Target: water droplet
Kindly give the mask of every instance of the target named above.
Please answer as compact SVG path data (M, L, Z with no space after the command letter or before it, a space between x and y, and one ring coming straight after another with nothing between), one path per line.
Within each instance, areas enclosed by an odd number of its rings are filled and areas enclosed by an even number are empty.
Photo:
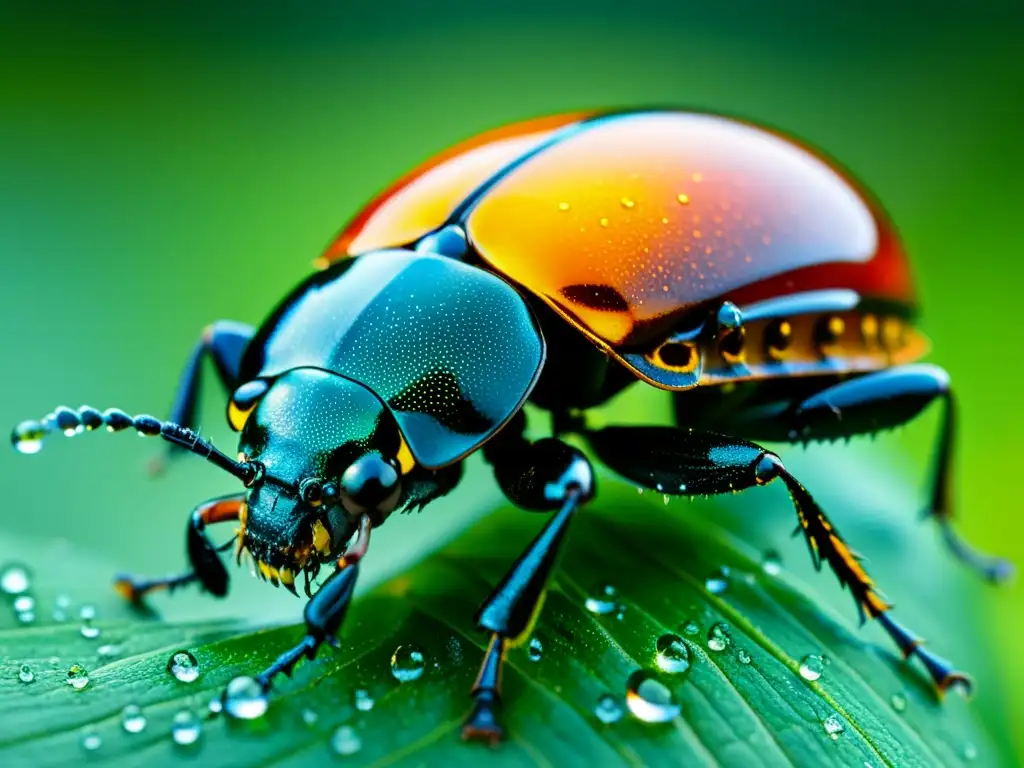
M609 226L609 222L608 218L601 217L600 222L599 222L602 227L607 227Z
M218 696L210 700L208 704L208 710L211 715L219 715L223 710L223 700Z
M354 701L356 709L363 712L372 710L375 705L375 701L367 689L356 689L354 696Z
M622 207L627 209L631 209L635 207L635 201L628 197L622 197L620 201Z
M197 680L200 674L200 669L196 659L189 651L177 651L170 657L167 667L169 673L178 680L185 683L191 683Z
M669 673L680 674L688 670L691 664L689 649L685 642L677 634L665 634L658 638L656 645L657 649L657 664L660 669Z
M749 653L744 649L739 649L737 652L737 658L741 664L747 665L751 663L751 657Z
M761 566L764 573L773 576L779 575L782 571L782 564L780 556L778 552L774 550L767 550L763 555Z
M900 693L893 693L890 697L890 704L896 712L905 712L907 705L907 700L904 694Z
M174 715L171 726L171 733L173 741L180 746L187 746L195 744L200 738L202 732L201 721L189 710L181 710Z
M34 622L36 617L34 611L26 611L22 612L18 612L15 614L17 619L19 623L24 624L30 624Z
M690 199L688 195L684 193L679 193L676 198L679 203L685 205L689 203Z
M723 593L729 588L729 569L723 566L707 577L705 581L705 586L708 592L718 595Z
M539 638L534 637L530 640L527 651L529 660L534 661L539 661L543 655L543 645Z
M250 676L239 676L229 682L224 693L224 707L228 714L237 719L252 720L260 717L267 711L269 703L266 694L258 681Z
M717 652L723 651L729 644L730 640L727 625L723 623L716 623L711 628L708 635L707 645L710 650Z
M13 608L16 613L23 613L33 611L35 605L35 601L33 597L29 595L22 595L13 600Z
M670 496L667 494L663 494L663 504L667 506L669 504L670 500Z
M89 678L87 670L82 666L78 664L73 664L68 668L66 681L69 686L76 690L82 690L89 684Z
M425 660L421 649L411 645L402 645L397 648L392 655L390 663L392 675L401 683L413 681L421 677L425 668Z
M114 644L105 644L98 647L96 652L99 657L104 658L111 658L120 655L121 651L121 647Z
M20 681L24 683L32 683L35 679L35 675L30 666L26 664L21 664L18 675Z
M618 608L618 593L616 588L611 585L603 585L586 598L585 603L586 609L592 613L599 615L606 615L611 613Z
M827 717L823 722L823 726L826 733L833 740L837 740L844 731L844 726L838 715L832 714Z
M683 632L688 635L692 636L698 634L700 630L700 626L696 621L690 620L683 627Z
M79 613L80 618L85 622L93 621L96 617L96 611L95 606L86 604L82 606Z
M28 569L22 565L13 563L5 565L0 573L0 588L6 595L19 595L29 590L31 583L31 578Z
M570 203L563 201L558 204L558 209L564 212L570 210Z
M304 708L301 713L301 717L305 725L312 726L316 724L319 718L318 714L316 711L309 708Z
M86 622L80 627L80 632L83 637L87 639L95 639L99 637L101 633L100 628L95 626L90 622Z
M599 721L605 724L611 724L620 720L624 714L624 710L622 706L616 698L610 694L603 694L599 698L595 707L594 712Z
M147 724L147 720L140 707L136 705L127 705L122 711L122 726L125 732L134 734L142 732L145 728Z
M348 725L341 725L332 734L330 742L331 749L337 754L341 756L349 756L358 753L362 746L361 738L353 727Z
M644 488L639 486L637 486L637 491L638 495L643 495L644 491Z
M972 742L967 742L962 749L962 756L967 761L974 761L978 756L978 751L976 746Z
M659 679L657 673L649 670L638 670L631 675L627 681L626 704L634 716L643 721L653 723L661 723L671 721L680 713L680 706L667 685Z
M88 752L93 752L99 749L102 745L102 738L95 731L87 730L81 734L80 743L82 749Z
M821 656L813 654L808 654L801 659L799 670L800 676L806 680L811 681L815 681L819 679L824 671L825 662Z
M23 421L15 427L10 438L14 448L23 454L30 455L38 453L43 448L43 439L46 434L46 429L43 424L37 421Z

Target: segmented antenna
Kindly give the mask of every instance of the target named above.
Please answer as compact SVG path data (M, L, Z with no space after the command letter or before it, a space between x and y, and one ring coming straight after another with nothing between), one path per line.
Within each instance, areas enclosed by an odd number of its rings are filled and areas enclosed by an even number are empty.
M241 480L247 486L254 484L262 475L262 466L257 462L238 462L217 449L208 441L202 438L193 430L172 422L160 420L148 415L131 416L119 409L112 408L102 412L89 406L83 406L76 410L62 406L39 421L23 421L12 431L11 442L15 449L24 454L36 454L42 449L44 439L56 431L70 437L104 427L111 432L119 432L132 428L141 436L157 436L196 455L205 459Z

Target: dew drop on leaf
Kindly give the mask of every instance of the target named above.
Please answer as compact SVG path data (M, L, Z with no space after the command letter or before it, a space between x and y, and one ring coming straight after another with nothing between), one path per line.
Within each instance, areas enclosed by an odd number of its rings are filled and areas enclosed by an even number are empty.
M823 726L826 733L832 740L838 740L840 736L844 731L844 727L839 715L833 714L827 717L823 722Z
M893 709L897 712L905 712L907 705L907 700L904 694L900 693L893 693L890 697L890 703Z
M529 642L527 650L528 659L535 662L541 660L543 653L543 645L539 638L533 637Z
M700 625L696 621L690 620L683 627L683 632L687 635L693 636L698 634L700 630Z
M333 752L341 756L349 756L358 753L362 746L362 741L359 735L353 727L348 725L341 725L333 733L330 740L330 745Z
M33 611L35 607L35 601L33 597L29 595L20 595L13 602L13 608L15 612L20 614Z
M585 606L587 610L596 615L606 615L611 613L619 607L617 598L619 593L613 585L602 585L593 591L585 600Z
M223 710L223 700L218 696L211 699L208 704L208 710L211 715L215 716L220 714Z
M171 735L174 742L181 746L188 746L196 743L200 738L202 731L202 727L198 718L189 710L181 710L174 715L171 726Z
M311 727L317 723L319 716L317 712L310 708L304 708L300 714L304 724Z
M425 659L422 650L416 646L410 645L402 645L397 648L392 655L390 663L392 675L401 683L414 681L422 676L425 668Z
M224 708L229 715L237 719L250 720L261 717L267 710L269 704L267 696L259 682L254 678L247 676L239 676L229 682L224 693Z
M27 664L21 664L18 675L19 679L22 683L32 683L35 679L35 675L31 667Z
M749 653L744 649L739 649L737 652L737 658L741 664L747 665L751 663L751 657Z
M197 680L200 674L200 669L196 659L189 651L177 651L170 657L167 667L168 671L173 677L181 682L187 683L191 683Z
M972 742L967 742L962 749L962 755L965 761L974 761L978 756L978 751L976 746Z
M357 710L364 712L372 710L374 707L376 702L370 693L367 689L357 689L354 694L354 703Z
M656 645L657 651L657 665L662 671L674 674L680 674L687 671L691 665L689 649L684 641L678 635L666 634L658 638Z
M133 734L142 732L145 728L147 724L147 720L140 707L136 705L127 705L122 711L122 726L125 732Z
M809 681L815 681L819 679L824 671L825 661L821 656L813 654L808 654L801 659L799 669L799 673L802 678Z
M715 571L705 579L705 589L712 594L722 594L729 588L729 569L723 566Z
M68 668L66 681L69 686L76 690L82 690L89 684L89 678L87 670L82 666L78 664L73 664Z
M708 635L707 645L710 650L717 652L723 651L729 644L730 640L727 625L723 623L716 623L711 628Z
M671 690L659 677L658 673L651 670L638 670L627 679L626 704L633 715L644 722L655 723L669 722L679 714L681 709Z
M624 713L623 707L615 697L607 693L600 696L595 707L594 712L599 721L605 724L611 724L620 720Z
M764 573L771 576L776 576L782 573L782 564L780 556L778 552L774 550L767 550L763 555L761 566Z
M113 644L104 644L99 647L96 652L99 657L104 658L111 658L120 655L121 651L120 646Z
M83 750L89 752L94 752L102 746L102 738L94 731L88 730L83 732L80 739L80 744Z

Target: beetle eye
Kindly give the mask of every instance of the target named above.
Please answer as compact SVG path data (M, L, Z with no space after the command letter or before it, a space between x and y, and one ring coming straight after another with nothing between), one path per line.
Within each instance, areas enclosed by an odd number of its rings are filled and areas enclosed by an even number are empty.
M323 498L323 486L319 480L311 478L303 481L300 485L300 496L302 501L313 506L319 506Z
M324 502L332 502L337 500L339 496L339 489L337 485L329 482L324 485L322 491L322 497Z

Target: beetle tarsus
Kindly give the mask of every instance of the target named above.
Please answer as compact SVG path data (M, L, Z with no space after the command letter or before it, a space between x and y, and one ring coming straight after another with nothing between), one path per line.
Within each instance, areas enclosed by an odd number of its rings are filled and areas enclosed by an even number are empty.
M310 660L314 659L323 641L307 633L297 645L281 654L270 666L255 678L264 692L268 692L272 687L273 679L280 674L290 677L299 661L304 657Z
M487 741L493 746L500 742L505 734L500 722L501 700L500 690L506 640L500 633L493 633L471 694L474 700L473 709L464 724L461 737L465 740Z

